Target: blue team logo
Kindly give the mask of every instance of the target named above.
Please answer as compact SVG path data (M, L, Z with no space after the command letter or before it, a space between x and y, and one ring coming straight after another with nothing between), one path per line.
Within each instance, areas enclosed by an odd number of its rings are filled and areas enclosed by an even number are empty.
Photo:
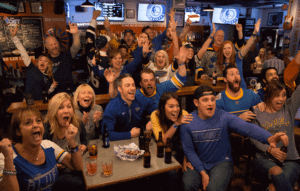
M165 7L161 5L150 4L149 6L148 4L146 15L149 20L154 21L159 21L164 18L165 14Z
M221 12L220 16L220 20L225 24L236 24L234 23L238 22L239 11L235 9L223 9Z

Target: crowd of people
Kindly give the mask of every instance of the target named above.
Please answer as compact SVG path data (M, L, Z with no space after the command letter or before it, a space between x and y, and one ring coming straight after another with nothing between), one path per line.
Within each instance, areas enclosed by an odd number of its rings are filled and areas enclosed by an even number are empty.
M16 34L19 32L17 27L11 30L12 41L20 52L27 70L25 94L32 94L35 100L42 100L43 91L47 92L50 99L45 117L33 106L18 109L12 116L10 128L10 137L0 140L0 190L85 190L82 174L82 155L87 149L88 141L100 138L105 125L110 141L129 139L140 136L141 126L152 132L156 141L161 131L164 145L170 137L175 159L184 166L182 173L176 171L166 174L173 183L168 190L225 190L234 174L231 144L231 134L250 137L253 144L258 150L255 157L253 166L266 178L269 190L292 191L300 171L300 158L295 145L294 130L295 115L300 105L298 97L300 89L294 83L299 74L300 60L300 51L288 65L276 57L276 52L272 49L261 48L257 57L248 63L255 77L259 77L264 86L256 92L248 88L246 83L248 75L244 76L245 59L256 44L260 26L260 18L256 24L250 38L245 44L241 24L235 24L238 35L238 42L224 41L224 31L216 29L215 24L210 35L196 54L192 44L183 40L189 29L189 20L181 35L177 36L177 23L174 18L175 12L172 8L169 14L170 20L165 31L155 37L152 29L148 26L143 28L137 40L132 29L125 29L123 41L117 41L111 33L109 20L104 20L104 26L108 35L97 35L96 18L101 15L101 11L95 10L86 33L86 61L89 71L89 81L76 87L72 77L72 63L80 48L80 39L77 25L69 23L69 31L73 37L73 44L67 52L61 52L57 38L50 36L45 39L45 45L49 54L41 54L34 65ZM210 86L202 85L195 90L192 101L194 111L183 110L180 99L175 92L185 85L195 85L195 79L207 80L211 77L220 77L226 84L226 89L218 94ZM96 94L108 94L111 100L104 109L95 103ZM285 84L294 92L288 97ZM164 50L165 44L171 44L172 50ZM281 150L283 146L287 147L287 154ZM67 89L74 93L70 94L66 93Z

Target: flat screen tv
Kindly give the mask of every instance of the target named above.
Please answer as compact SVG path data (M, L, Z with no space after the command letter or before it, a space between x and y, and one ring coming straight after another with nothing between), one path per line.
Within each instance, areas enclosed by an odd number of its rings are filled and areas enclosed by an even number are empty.
M212 20L213 23L224 24L229 24L233 25L238 22L239 16L239 11L238 9L230 8L214 8Z
M104 17L108 17L108 20L111 21L124 21L124 3L105 3L97 2L99 3L95 3L95 10L99 10L101 11L101 15L95 20L99 21L103 21L105 20Z
M16 14L18 14L18 4L17 2L13 3L9 2L11 3L0 3L0 13Z
M200 21L201 13L201 7L199 6L189 6L185 8L185 23L190 16L190 20L193 22L198 22Z
M155 22L161 22L165 21L165 5L161 4L149 4L139 3L138 6L138 21Z

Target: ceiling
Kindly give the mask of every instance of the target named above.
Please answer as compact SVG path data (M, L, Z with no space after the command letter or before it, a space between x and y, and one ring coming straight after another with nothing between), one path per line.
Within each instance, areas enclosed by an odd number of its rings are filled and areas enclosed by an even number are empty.
M280 4L280 5L289 3L289 0L209 0L210 3L214 4L214 6L229 6L227 5L234 6L244 7L253 8L257 8L266 6L270 7L271 6L275 6ZM189 2L199 2L208 3L207 1L199 0L186 0Z

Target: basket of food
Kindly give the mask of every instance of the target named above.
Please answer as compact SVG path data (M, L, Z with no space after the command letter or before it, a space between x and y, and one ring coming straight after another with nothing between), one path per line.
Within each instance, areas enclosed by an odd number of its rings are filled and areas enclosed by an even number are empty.
M122 160L133 161L135 160L144 154L144 150L140 150L138 146L134 143L132 143L128 145L122 145L124 146L118 145L114 145L114 149L115 155L119 157Z

